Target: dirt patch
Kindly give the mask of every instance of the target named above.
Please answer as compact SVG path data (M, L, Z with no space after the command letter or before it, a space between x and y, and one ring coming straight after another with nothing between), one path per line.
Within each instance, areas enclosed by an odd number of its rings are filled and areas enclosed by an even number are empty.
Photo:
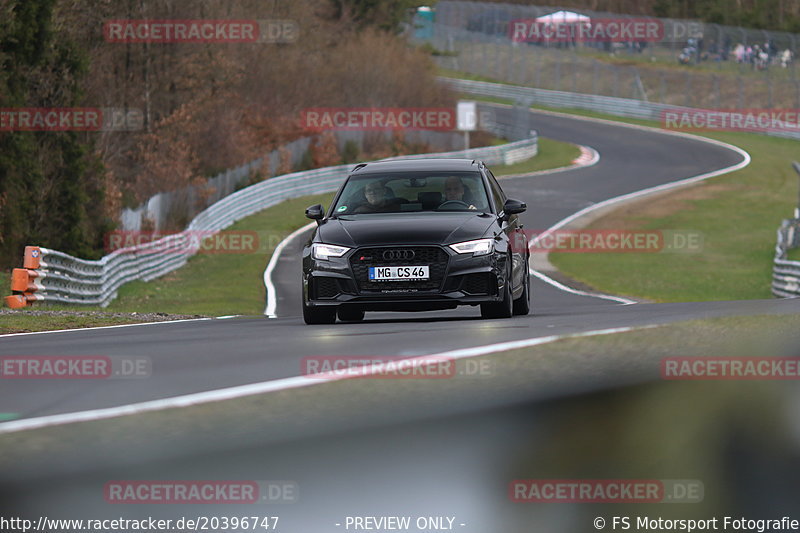
M702 183L661 194L655 199L645 197L639 201L623 204L612 211L592 222L590 226L593 229L637 229L642 221L650 219L666 217L678 212L694 209L692 202L713 198L725 192L743 189L742 185Z
M48 310L42 310L28 309L22 310L0 309L0 317L5 315L12 316L18 316L22 315L44 317L86 317L108 319L123 319L134 320L142 322L154 322L176 320L189 319L208 318L204 315L193 315L171 314L158 312L154 313L120 312L84 311Z

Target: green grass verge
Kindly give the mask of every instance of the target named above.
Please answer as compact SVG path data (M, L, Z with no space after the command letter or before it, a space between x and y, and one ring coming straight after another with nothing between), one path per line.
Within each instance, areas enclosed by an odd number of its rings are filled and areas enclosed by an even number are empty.
M170 318L165 316L153 317L148 317L126 313L109 313L93 311L89 312L64 312L58 311L48 312L13 311L1 310L0 315L0 334L18 333L83 328L158 321Z
M550 254L550 261L565 274L599 290L661 302L754 299L771 297L770 289L776 230L782 218L791 214L797 179L789 164L797 157L797 141L740 133L713 133L704 136L730 143L747 151L752 157L751 165L743 169L688 188L663 195L654 200L645 200L595 221L588 229L616 227L640 230L683 230L703 234L702 251L692 254L678 253L574 254L566 253Z
M538 138L538 154L534 157L522 162L510 165L492 166L492 172L497 176L520 174L557 168L570 165L580 154L580 149L574 144L563 142L541 137Z
M797 179L790 162L797 159L798 141L737 132L704 132L702 136L730 143L747 151L753 159L749 166L737 172L714 178L689 188L662 195L655 199L644 199L633 207L629 205L592 223L587 229L620 228L635 230L685 230L704 234L703 251L695 254L664 253L620 254L580 253L550 253L550 261L564 274L600 291L661 302L772 298L770 288L776 231L782 219L792 215L796 195ZM533 108L659 128L657 121L622 118L591 111L534 106ZM441 70L442 75L502 83L498 80Z
M304 209L309 205L320 203L327 208L332 198L333 193L288 200L244 219L226 229L226 233L241 231L257 232L258 249L252 253L199 254L192 257L185 266L151 282L135 281L121 287L118 298L111 303L107 309L113 311L161 312L217 316L236 314L257 315L263 313L265 302L265 288L263 284L263 273L275 247L291 232L309 222L304 215Z

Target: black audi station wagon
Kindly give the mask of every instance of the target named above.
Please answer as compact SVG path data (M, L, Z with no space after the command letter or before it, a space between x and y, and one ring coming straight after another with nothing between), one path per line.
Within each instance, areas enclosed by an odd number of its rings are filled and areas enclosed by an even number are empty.
M524 202L507 198L491 171L480 161L464 159L408 159L363 163L355 166L337 193L327 214L320 204L306 208L306 216L317 221L318 226L303 251L303 317L307 324L334 323L337 317L343 321L363 320L366 311L422 311L452 309L460 305L480 306L483 318L508 318L515 314L528 314L530 306L528 243L517 216L527 208Z

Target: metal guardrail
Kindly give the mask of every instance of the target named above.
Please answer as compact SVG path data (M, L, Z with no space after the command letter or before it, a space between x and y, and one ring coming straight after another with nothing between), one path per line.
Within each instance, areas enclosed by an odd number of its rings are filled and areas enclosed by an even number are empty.
M307 136L294 140L260 157L238 167L229 169L196 185L189 185L176 190L157 193L135 209L125 208L120 213L120 229L126 231L139 231L145 224L155 231L177 229L168 227L169 219L189 220L207 207L236 191L254 175L258 174L266 178L280 175L278 170L284 162L283 155L290 168L297 168L315 141L316 136ZM421 144L438 147L442 149L459 149L460 136L456 131L412 130L404 133L405 142L412 144ZM338 130L333 132L340 153L348 142L354 143L359 149L363 151L365 138L379 134L390 140L394 132L387 130L375 132L363 130ZM513 141L519 138L505 137Z
M333 191L340 185L353 165L341 165L293 173L269 179L236 192L218 201L196 216L184 231L150 242L132 247L118 249L96 261L83 260L56 250L34 246L26 246L23 269L14 269L12 276L12 295L5 298L8 307L21 308L37 301L106 306L116 297L119 286L134 280L151 280L183 266L189 258L198 251L192 240L196 235L211 236L243 218L288 199ZM535 156L539 142L534 132L527 138L503 145L477 148L462 151L406 156L416 158L439 157L481 159L490 166Z
M800 261L787 260L788 250L800 248L800 218L783 220L781 227L777 230L777 242L773 270L772 293L779 297L800 297Z
M529 106L534 104L557 108L578 109L599 112L615 116L660 121L663 113L667 111L678 112L684 111L688 112L696 111L696 108L653 103L640 100L534 88L478 81L442 77L438 79L456 91L470 95L510 100ZM800 133L792 131L767 131L764 135L800 140Z

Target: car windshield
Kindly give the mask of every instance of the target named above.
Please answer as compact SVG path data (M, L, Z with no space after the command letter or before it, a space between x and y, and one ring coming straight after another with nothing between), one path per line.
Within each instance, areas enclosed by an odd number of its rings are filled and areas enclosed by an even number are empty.
M480 213L490 211L487 193L480 172L414 172L374 173L350 177L333 207L332 214L336 216L356 214L428 212L448 212L459 211Z

